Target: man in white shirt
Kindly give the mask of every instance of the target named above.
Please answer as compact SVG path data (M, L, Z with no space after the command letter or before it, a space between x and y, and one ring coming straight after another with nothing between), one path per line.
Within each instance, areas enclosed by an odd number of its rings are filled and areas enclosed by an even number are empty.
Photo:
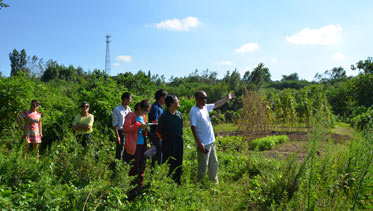
M123 158L124 147L125 139L125 135L123 131L122 130L126 115L130 112L131 112L129 105L131 103L132 97L130 93L129 92L125 92L121 97L122 103L113 109L113 126L115 131L116 139L116 154L115 158L119 160Z
M233 98L233 94L229 93L226 97L212 104L207 104L207 95L202 89L195 94L196 105L192 107L189 114L190 122L191 127L196 144L197 148L198 158L198 179L203 179L205 175L208 167L209 179L218 183L218 178L217 174L218 164L215 147L215 137L214 133L210 119L209 114L213 109L221 106Z

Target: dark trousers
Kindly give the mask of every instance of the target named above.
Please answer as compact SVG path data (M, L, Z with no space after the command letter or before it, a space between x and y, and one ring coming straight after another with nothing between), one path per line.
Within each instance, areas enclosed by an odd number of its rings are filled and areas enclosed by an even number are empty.
M137 176L133 182L132 184L136 184L139 186L143 186L144 175L145 167L146 162L145 161L144 153L146 150L146 145L144 144L137 144L136 147L136 151L134 155L129 154L126 152L125 151L126 155L125 158L128 164L132 165L130 170L129 173L130 176Z
M81 135L76 135L76 137L78 141L79 142L80 142L84 149L85 147L86 149L87 143L90 143L91 138L91 134L83 134Z
M124 159L123 157L125 153L124 152L124 148L125 134L122 130L118 130L118 132L120 139L121 143L120 144L116 144L116 153L115 158L119 160Z
M180 180L182 172L183 151L183 141L180 137L180 139L172 140L163 140L163 151L164 161L168 163L170 169L169 170L168 176L172 175L172 179L179 185L181 184L181 180Z
M162 142L154 132L150 132L150 139L152 144L156 146L156 153L152 159L152 165L150 166L154 167L156 162L159 164L157 165L161 165L163 161L162 156L163 158L162 147Z

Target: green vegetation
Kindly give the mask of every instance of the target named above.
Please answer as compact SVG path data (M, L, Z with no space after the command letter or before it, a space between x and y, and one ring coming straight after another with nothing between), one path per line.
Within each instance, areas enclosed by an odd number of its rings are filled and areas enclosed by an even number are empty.
M353 131L352 129L348 123L340 122L336 122L334 126L334 128L332 128L331 132L337 134L342 135L346 135L352 137L353 135Z
M310 82L300 80L296 74L284 76L282 81L271 81L269 69L260 63L252 72L246 72L242 79L236 70L227 73L222 79L218 79L216 72L198 70L185 77L173 77L167 82L163 76L153 75L149 72L125 73L110 77L102 70L84 71L81 67L65 66L51 60L45 63L35 56L29 58L24 51L13 51L9 57L14 60L12 77L0 77L0 208L4 210L238 210L328 210L372 209L373 173L371 162L373 155L372 107L373 103L371 92L373 85L371 66L372 59L357 62L356 67L360 74L354 77L346 77L342 70L338 68L329 71L319 77L318 81ZM161 87L179 97L185 123L184 134L184 154L182 184L179 188L167 175L167 166L158 166L153 173L147 168L145 174L145 187L134 198L130 191L132 187L127 164L118 162L116 172L112 169L115 151L114 134L111 124L112 109L120 103L120 97L123 92L130 91L135 103L145 98L153 99L154 92ZM239 131L237 136L216 136L217 154L219 161L219 185L212 184L208 181L197 181L197 155L192 134L187 122L189 110L195 104L193 94L200 89L207 91L209 104L221 98L231 91L235 93L235 99L210 114L216 133ZM40 99L43 122L43 138L40 161L36 160L31 152L24 159L22 133L15 121L16 116L29 107L32 99ZM305 132L309 133L302 143L304 154L300 156L290 150L286 157L276 156L276 146L268 153L250 149L250 137L258 138L257 134ZM93 138L88 150L84 151L76 141L71 127L72 119L79 111L79 103L87 100L91 106L89 111L95 115ZM286 136L272 136L252 141L259 150L287 140ZM341 142L333 141L330 132L349 136L350 140ZM350 124L358 130L352 132L346 124ZM297 144L290 140L284 147Z
M0 9L3 8L9 7L9 5L4 3L3 4L3 0L0 0Z
M237 132L239 129L239 125L238 125L231 123L223 123L225 124L221 124L214 126L214 129L215 133L219 134L222 133L233 132Z
M262 138L258 138L252 141L251 144L253 150L258 151L269 150L275 145L287 142L289 141L289 138L285 135L281 135L277 136L269 136Z

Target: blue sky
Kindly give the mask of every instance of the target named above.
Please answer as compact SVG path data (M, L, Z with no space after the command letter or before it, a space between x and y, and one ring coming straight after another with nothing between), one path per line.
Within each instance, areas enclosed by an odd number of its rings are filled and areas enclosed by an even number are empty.
M172 76L186 76L196 69L201 71L207 69L218 72L218 77L223 77L227 70L237 69L242 75L247 70L251 71L261 61L270 70L273 80L280 80L281 76L297 72L300 78L312 80L316 73L342 66L349 75L357 74L350 70L350 66L360 60L373 56L373 26L373 1L368 0L344 1L330 0L326 1L316 0L272 0L262 1L240 0L221 1L217 0L146 0L140 1L118 0L99 1L77 0L52 1L48 0L19 0L15 1L5 0L11 7L0 9L0 71L7 77L10 73L9 54L14 48L18 50L25 49L28 55L35 55L46 60L50 59L57 60L58 64L80 66L86 71L96 69L104 69L106 48L105 35L110 33L112 40L110 47L111 61L111 75L127 72L135 73L139 70L149 71L153 74L165 75L167 80Z

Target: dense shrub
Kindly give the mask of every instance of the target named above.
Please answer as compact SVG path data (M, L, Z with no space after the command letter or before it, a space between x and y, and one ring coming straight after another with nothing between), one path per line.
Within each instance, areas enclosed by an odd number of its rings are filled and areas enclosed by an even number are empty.
M352 126L357 128L360 130L368 129L367 128L370 121L373 121L373 106L366 109L362 109L366 111L362 111L351 119L350 121Z
M275 145L290 141L289 140L289 138L285 135L280 135L278 136L269 136L262 138L258 138L252 141L251 144L253 150L258 151L268 150L272 148Z

